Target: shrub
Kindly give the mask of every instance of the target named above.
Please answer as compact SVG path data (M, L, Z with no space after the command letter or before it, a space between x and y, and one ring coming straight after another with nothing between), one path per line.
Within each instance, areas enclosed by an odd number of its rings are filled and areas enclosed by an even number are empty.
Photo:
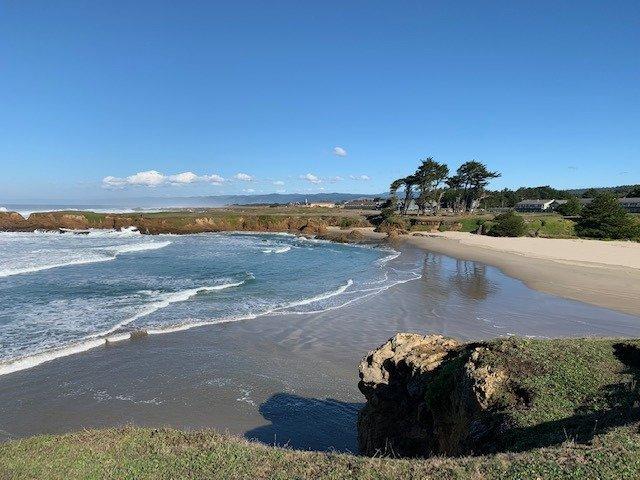
M518 215L514 211L510 211L496 216L493 221L493 224L488 232L488 235L500 237L518 237L524 235L525 231L525 222L522 216Z
M383 220L375 230L379 232L384 232L388 233L392 231L406 231L408 226L406 221L402 217L398 215L391 215Z
M548 238L568 238L575 237L574 226L574 221L553 215L541 218L537 217L531 219L527 221L525 234L533 236L538 236Z
M607 239L640 239L640 225L629 215L626 212L620 204L617 198L609 193L602 193L594 197L593 201L584 207L578 220L575 227L576 234L580 237Z
M557 212L564 216L575 216L579 215L583 207L579 200L575 197L571 197L567 202L561 205L557 208Z

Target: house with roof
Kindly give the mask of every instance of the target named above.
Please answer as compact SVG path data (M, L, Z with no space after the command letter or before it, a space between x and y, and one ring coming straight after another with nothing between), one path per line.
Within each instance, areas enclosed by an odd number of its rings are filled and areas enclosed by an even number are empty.
M522 212L542 212L549 211L553 210L553 206L555 201L554 199L529 199L518 202L515 206L515 210Z
M620 198L619 201L621 205L627 212L632 213L640 213L640 197L631 197L627 198Z

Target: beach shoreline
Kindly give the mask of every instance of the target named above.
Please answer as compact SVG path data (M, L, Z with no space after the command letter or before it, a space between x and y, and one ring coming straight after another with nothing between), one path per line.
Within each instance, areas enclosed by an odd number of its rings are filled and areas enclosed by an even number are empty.
M391 245L403 253L389 262L391 268L405 269L419 265L422 276L343 307L305 314L281 313L259 316L251 320L207 325L163 335L137 336L43 363L35 367L0 376L0 438L18 438L41 433L57 433L80 429L132 424L153 427L169 426L186 429L215 428L270 444L288 445L299 449L355 451L357 413L364 400L357 387L357 364L369 350L399 332L442 335L470 341L514 335L536 338L593 336L627 338L640 337L640 324L635 317L551 296L532 290L494 267L417 247L403 237L388 244L384 234L368 232L360 237L362 242ZM337 229L337 235L351 232Z
M360 228L359 232L369 241L396 243L406 243L420 249L446 255L455 258L475 261L499 268L505 274L521 281L530 288L546 293L634 315L640 315L640 244L632 242L568 239L524 238L497 238L461 232L438 232L407 235L399 235L390 239L384 233L374 232L372 228ZM333 234L338 229L330 228Z

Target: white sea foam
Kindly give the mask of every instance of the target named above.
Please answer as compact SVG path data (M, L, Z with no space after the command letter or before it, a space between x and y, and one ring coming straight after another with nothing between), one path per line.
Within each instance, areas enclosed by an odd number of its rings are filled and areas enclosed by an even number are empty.
M272 248L262 250L263 253L270 254L278 254L285 253L291 250L292 247L287 245L282 247Z
M104 250L111 252L116 256L120 254L138 252L150 250L155 250L163 248L171 244L171 241L162 241L160 242L146 243L127 244L112 246L104 247Z
M278 311L290 308L307 305L334 297L343 293L353 284L353 280L349 279L346 284L333 291L326 292L306 299L289 303L283 306L277 308L271 311Z
M239 282L229 283L211 286L207 286L184 290L176 292L166 293L160 294L159 299L147 305L134 315L119 322L108 330L86 336L86 339L101 337L107 336L141 318L149 315L160 309L165 308L174 303L185 301L202 292L206 292L217 291L239 286L245 283L245 280Z
M16 275L25 274L67 266L89 264L110 261L115 259L118 255L122 254L161 249L171 244L171 241L149 242L108 246L99 246L91 247L83 251L71 252L75 258L62 259L61 261L36 265L4 268L0 269L0 278ZM30 261L47 261L49 257L37 255L37 258L29 258Z
M0 277L6 277L16 275L32 273L44 270L74 265L78 265L101 262L112 260L114 258L106 257L98 257L94 258L90 258L71 260L63 262L50 264L20 268L0 269Z
M18 371L31 368L46 362L59 358L87 351L94 348L106 344L105 339L95 339L93 340L80 342L61 348L41 353L4 363L0 363L0 376Z
M390 250L391 253L387 256L380 259L375 262L377 265L382 266L391 261L397 258L401 255L401 252L394 250Z
M82 340L66 346L38 353L25 357L0 363L0 376L22 370L28 369L49 361L79 353L110 343L117 343L131 338L132 332L125 332L111 335L115 332L136 320L177 302L185 301L202 292L218 291L242 285L244 281L202 287L164 294L162 294L160 299L148 305L138 313L120 322L113 327L105 331L87 336ZM151 334L156 332L146 332Z

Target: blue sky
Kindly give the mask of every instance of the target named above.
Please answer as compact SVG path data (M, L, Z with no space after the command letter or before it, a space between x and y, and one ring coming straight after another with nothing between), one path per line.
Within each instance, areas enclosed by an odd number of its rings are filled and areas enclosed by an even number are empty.
M491 187L550 184L559 187L640 183L640 3L636 1L436 2L370 1L174 2L4 1L0 5L0 201L35 199L72 199L287 191L382 192L392 179L412 172L420 158L431 155L455 169L462 161L477 159L503 174Z

